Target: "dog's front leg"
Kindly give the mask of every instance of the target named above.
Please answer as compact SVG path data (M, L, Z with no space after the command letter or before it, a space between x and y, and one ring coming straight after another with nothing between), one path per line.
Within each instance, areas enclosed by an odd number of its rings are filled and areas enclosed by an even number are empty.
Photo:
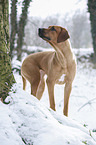
M67 116L68 116L68 109L69 99L72 88L72 84L71 83L67 83L65 84L64 95L64 107L63 114Z
M47 84L49 96L50 108L54 110L55 112L56 110L55 111L55 106L54 93L54 85L53 81L52 81L47 78L46 82Z

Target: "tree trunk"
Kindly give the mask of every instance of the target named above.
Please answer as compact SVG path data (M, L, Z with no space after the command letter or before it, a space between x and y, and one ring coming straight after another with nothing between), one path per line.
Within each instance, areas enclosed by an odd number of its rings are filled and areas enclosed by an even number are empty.
M13 57L13 53L12 53L15 48L15 38L17 31L17 4L18 0L12 0L11 3L11 20L10 18L11 22L11 29L10 42L10 54L12 60Z
M88 0L88 10L90 14L91 28L91 30L93 42L94 56L94 60L96 63L96 0Z
M9 54L10 50L9 49L9 44L10 46L9 41L9 5L8 0L0 0L0 98L2 99L3 103L4 101L8 95L12 85L15 82L11 67L10 59Z
M22 49L24 34L24 29L26 24L28 11L29 3L30 5L31 0L24 0L23 3L22 12L19 23L18 28L18 35L17 46L16 50L17 48L17 58L20 62L21 60Z

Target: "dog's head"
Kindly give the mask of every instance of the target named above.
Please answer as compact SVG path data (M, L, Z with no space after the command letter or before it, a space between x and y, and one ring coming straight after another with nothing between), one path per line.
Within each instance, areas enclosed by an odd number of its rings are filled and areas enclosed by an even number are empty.
M67 30L66 29L59 26L49 26L47 29L43 28L39 28L38 32L39 31L38 33L41 38L49 42L59 43L65 41L69 38L70 38L70 37Z

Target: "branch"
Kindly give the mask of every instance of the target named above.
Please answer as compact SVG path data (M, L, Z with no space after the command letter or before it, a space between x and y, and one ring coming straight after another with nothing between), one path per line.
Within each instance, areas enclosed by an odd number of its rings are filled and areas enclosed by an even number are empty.
M91 104L95 99L96 101L96 97L92 99L87 102L78 109L78 112L84 107L88 104Z

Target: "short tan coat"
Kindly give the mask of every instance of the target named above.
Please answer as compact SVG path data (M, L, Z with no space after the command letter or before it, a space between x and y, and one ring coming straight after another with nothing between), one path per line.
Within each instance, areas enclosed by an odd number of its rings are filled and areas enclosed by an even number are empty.
M29 55L23 62L21 69L21 71L23 82L23 89L25 90L26 83L26 79L30 82L31 86L31 94L35 96L40 100L42 96L45 86L44 75L47 74L47 78L46 83L47 83L49 96L50 106L54 111L55 109L54 90L54 85L58 83L59 84L64 84L65 82L64 95L64 107L63 111L64 115L68 116L68 108L69 98L72 88L72 83L74 79L76 71L76 63L74 55L70 46L69 39L68 41L69 36L68 32L66 29L59 26L49 26L47 29L43 28L42 29L40 28L38 34L39 32L39 36L50 44L55 50L54 52L50 51L46 52L40 52ZM64 80L60 80L60 78L62 75L66 75L65 76Z

